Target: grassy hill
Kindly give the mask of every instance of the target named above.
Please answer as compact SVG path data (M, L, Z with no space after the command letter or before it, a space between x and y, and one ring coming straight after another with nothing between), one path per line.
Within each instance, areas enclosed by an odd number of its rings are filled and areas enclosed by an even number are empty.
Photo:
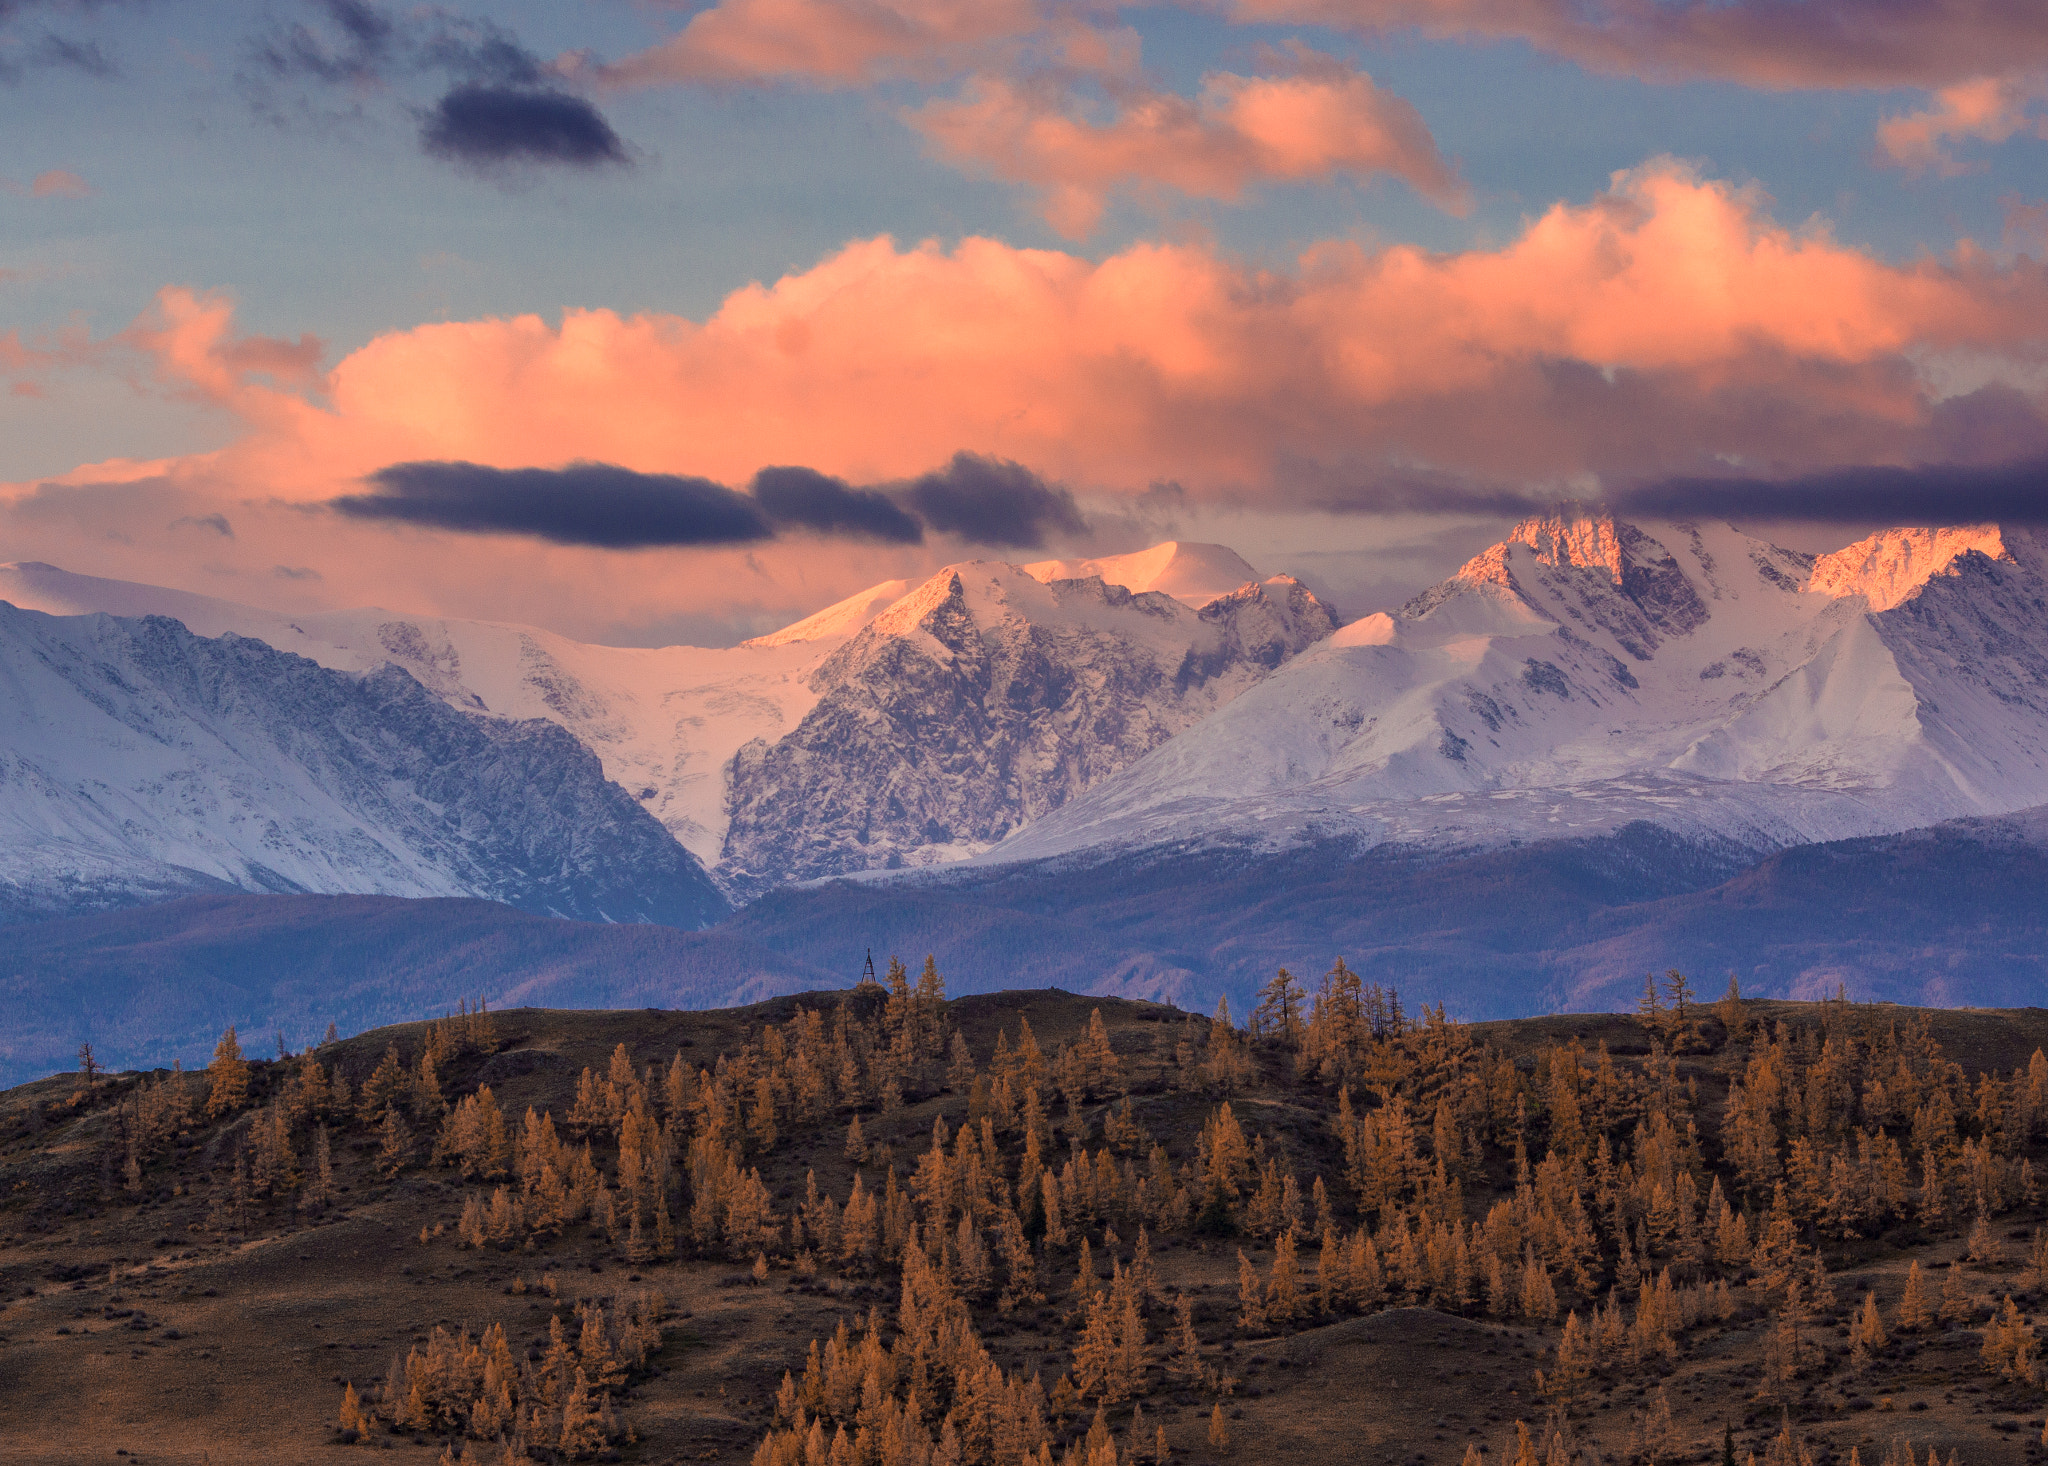
M1257 1038L1167 1006L1034 990L947 1000L871 989L796 995L718 1012L516 1010L378 1030L292 1058L190 1073L66 1074L0 1093L0 1460L319 1461L397 1443L461 1459L807 1462L806 1447L887 1461L1153 1460L1161 1435L1174 1461L1512 1462L1525 1425L1536 1460L1710 1460L1729 1432L1738 1459L1879 1462L1903 1440L1973 1466L2037 1459L2044 1393L2027 1375L2032 1311L2048 1293L2038 1228L2048 1014L1764 1002L1655 1020L1590 1014L1468 1026L1393 1020L1382 993L1341 983L1311 1024ZM1984 1340L2024 1337L2017 1370L1987 1366ZM1931 1317L1914 1329L1901 1302L1915 1263ZM1875 1294L1884 1340L1853 1338L1866 1294ZM1911 1140L1887 1194L1880 1135Z

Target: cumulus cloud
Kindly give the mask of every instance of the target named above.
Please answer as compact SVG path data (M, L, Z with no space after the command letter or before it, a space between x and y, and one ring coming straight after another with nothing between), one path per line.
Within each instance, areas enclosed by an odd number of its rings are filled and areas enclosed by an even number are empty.
M1242 24L1303 23L1368 35L1411 30L1435 37L1519 40L1601 72L1659 80L1722 79L1762 88L1942 87L1984 76L2011 76L2048 69L2048 33L2035 0L1617 0L1231 0L1228 13Z
M525 535L560 544L615 549L748 543L769 538L774 532L756 505L745 497L709 480L679 475L638 473L608 464L575 461L559 469L502 469L461 461L394 463L367 476L378 492L338 496L329 506L348 517L391 521L467 533Z
M1976 170L1955 157L1952 144L1966 139L2000 144L2021 133L2048 138L2048 117L2028 114L2028 106L2041 96L2045 86L2039 79L2019 80L1992 77L1975 79L1938 90L1929 108L1884 120L1876 131L1879 148L1887 161L1910 171L1952 175Z
M619 87L665 83L799 80L823 87L859 85L891 76L925 74L956 65L994 43L1028 35L1049 25L1049 11L1037 0L726 0L696 13L682 31L647 50L595 70L602 82Z
M851 487L842 480L798 465L762 468L753 478L750 491L761 512L777 525L821 534L899 544L918 544L924 540L922 524L879 490Z
M247 424L241 438L216 451L146 468L232 503L253 498L324 502L389 464L462 462L506 470L589 459L633 471L745 485L764 463L798 463L846 484L878 489L935 533L1021 546L1076 525L1056 491L1022 485L1010 506L963 502L962 485L1003 482L999 460L1094 496L1175 479L1194 500L1428 509L1452 503L1443 486L1652 482L1737 463L1782 479L1845 463L1981 462L2048 452L2036 362L2048 339L2048 271L2027 257L2002 259L1971 247L1901 266L1772 218L1768 198L1661 161L1626 174L1588 202L1553 206L1500 246L1453 253L1342 243L1313 248L1291 269L1258 269L1199 244L1137 245L1099 260L978 239L903 248L884 238L852 244L808 270L735 292L706 320L597 311L430 324L377 337L321 374L316 343L241 338L221 300L175 291L123 338L165 384L227 407ZM848 526L855 506L810 484L781 523ZM78 470L74 483L134 476L144 470L116 465Z
M599 111L585 99L550 89L469 85L456 88L441 98L422 124L422 144L427 153L471 166L488 167L518 163L558 163L587 168L628 162L624 144Z
M1208 74L1196 100L1139 87L1116 87L1111 114L1099 122L1085 115L1061 80L1047 77L1034 84L991 75L976 78L959 97L931 101L907 117L947 161L1044 188L1048 221L1070 238L1092 231L1111 193L1155 185L1198 197L1235 201L1255 183L1393 174L1448 211L1463 213L1470 195L1411 103L1378 88L1369 76L1297 45L1280 75Z
M972 542L1000 548L1039 549L1051 533L1083 534L1088 527L1070 492L1051 484L1018 463L962 451L943 468L920 476L903 489L903 497L933 529Z

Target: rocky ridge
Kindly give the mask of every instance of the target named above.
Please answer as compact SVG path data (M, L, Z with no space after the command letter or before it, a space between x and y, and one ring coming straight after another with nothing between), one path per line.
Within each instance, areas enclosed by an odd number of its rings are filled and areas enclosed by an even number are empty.
M749 744L735 759L723 874L737 891L758 891L790 880L967 858L1063 804L1205 717L1336 627L1334 617L1306 588L1286 576L1251 582L1196 609L1160 592L1135 593L1097 578L1040 580L1018 566L981 562L949 568L885 612L822 662L809 681L818 702L785 738Z

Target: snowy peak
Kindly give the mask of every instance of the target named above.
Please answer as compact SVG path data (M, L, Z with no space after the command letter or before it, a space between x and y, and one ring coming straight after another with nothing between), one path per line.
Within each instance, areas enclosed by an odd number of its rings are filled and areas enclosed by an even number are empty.
M1611 514L1592 512L1576 507L1522 520L1509 534L1504 544L1528 546L1538 562L1552 567L1572 566L1605 571L1618 588L1624 584L1627 561L1622 548L1623 537L1642 538L1632 525L1618 524Z
M749 648L774 648L800 643L833 640L851 635L912 589L909 580L897 579L879 583L775 632L747 640L742 645Z
M1453 577L1410 601L1400 615L1415 622L1435 615L1441 624L1469 619L1478 608L1455 604L1476 591L1484 598L1516 601L1546 618L1601 633L1624 655L1647 662L1665 640L1689 635L1709 619L1707 600L1716 593L1715 556L1695 526L1663 525L1658 536L1603 512L1574 507L1522 520L1506 538L1466 563ZM1499 617L1499 610L1476 614Z
M1831 597L1863 596L1875 612L1887 611L1905 601L1936 575L1949 573L1958 557L1975 552L1993 560L2013 561L2003 530L1995 524L1933 528L1893 528L1817 559L1806 589Z
M947 567L879 615L818 665L807 681L818 701L790 735L744 747L734 762L722 876L739 892L858 870L941 863L967 858L1097 784L1219 708L1335 627L1335 618L1306 588L1285 577L1245 583L1196 610L1163 591L1136 592L1098 577L1040 577L1028 567L979 560Z
M1022 570L1039 581L1096 578L1136 593L1158 591L1197 608L1250 582L1259 581L1259 573L1236 552L1223 545L1195 542L1168 541L1128 554L1076 560L1049 560L1024 565Z
M1085 847L1331 837L1471 845L1609 832L1635 820L1758 851L2048 803L2048 551L2032 532L1979 527L1893 530L1819 562L1719 524L1643 523L1578 510L1534 518L1399 611L1366 617L1312 646L1203 722L1005 843L992 859L1063 855Z

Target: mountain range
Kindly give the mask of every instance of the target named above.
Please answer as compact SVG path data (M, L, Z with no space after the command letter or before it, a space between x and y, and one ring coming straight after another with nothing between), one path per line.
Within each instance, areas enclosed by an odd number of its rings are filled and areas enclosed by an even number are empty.
M2021 812L2048 805L2048 547L2033 531L1996 526L1893 529L1816 559L1715 524L1638 524L1569 509L1532 518L1408 605L1344 624L1298 581L1261 575L1226 547L1177 543L1095 560L953 564L920 584L885 582L770 635L726 649L590 647L535 628L365 610L293 615L31 564L0 566L0 920L59 922L14 936L15 1003L109 994L164 971L142 931L160 919L171 948L192 951L191 899L209 900L208 933L245 901L299 900L292 918L233 917L249 952L360 917L314 897L475 898L444 938L414 918L407 962L502 998L572 968L582 994L644 1000L661 985L596 926L554 923L547 961L516 959L517 937L479 938L492 910L719 931L672 963L671 999L696 1005L849 975L862 948L939 953L959 991L1044 983L1192 1002L1242 998L1276 964L1324 964L1335 954L1476 1017L1626 1000L1646 966L1729 967L1759 990L1793 994L1833 984L1921 1001L1979 1001L2036 977L2048 821ZM406 986L391 965L347 988L366 1022L399 1015ZM213 1007L296 1024L315 1020L305 1002L243 990ZM206 960L247 969L210 935Z
M966 859L1217 709L1283 660L1336 628L1335 616L1288 576L1264 581L1222 546L1167 544L1137 555L1090 562L1087 576L1069 577L1060 561L1021 567L985 561L949 566L917 587L889 581L770 635L727 649L597 647L526 627L364 610L293 616L177 591L75 575L39 563L0 566L0 601L70 620L84 614L174 618L200 638L242 637L358 678L393 668L480 727L533 719L557 724L600 759L605 778L637 800L720 885L749 894L790 879ZM333 880L296 867L285 890L422 894L356 870ZM247 889L275 889L274 880L228 880Z

